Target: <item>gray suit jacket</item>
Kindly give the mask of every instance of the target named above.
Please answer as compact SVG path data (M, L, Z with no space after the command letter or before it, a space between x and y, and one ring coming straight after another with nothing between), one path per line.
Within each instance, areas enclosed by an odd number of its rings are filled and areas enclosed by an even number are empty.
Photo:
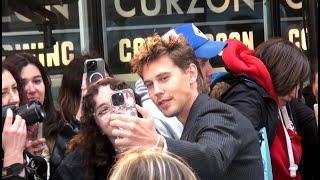
M169 151L185 159L201 179L226 179L249 180L249 179L258 180L263 179L263 167L261 157L260 148L258 140L258 135L249 120L246 118L234 108L211 98L208 95L202 94L198 96L191 109L180 140L177 140L166 138L167 146Z

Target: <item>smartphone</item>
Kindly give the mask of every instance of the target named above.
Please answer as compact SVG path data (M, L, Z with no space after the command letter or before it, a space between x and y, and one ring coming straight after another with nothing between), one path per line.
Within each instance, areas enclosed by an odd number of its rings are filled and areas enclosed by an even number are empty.
M132 89L124 89L122 90L118 90L113 92L110 96L112 108L113 113L123 114L137 117L137 111L135 107L136 101L135 103L135 98L134 93Z
M105 62L102 58L98 58L96 59L87 59L84 63L84 72L88 73L87 74L87 84L91 84L99 80L100 79L105 77Z

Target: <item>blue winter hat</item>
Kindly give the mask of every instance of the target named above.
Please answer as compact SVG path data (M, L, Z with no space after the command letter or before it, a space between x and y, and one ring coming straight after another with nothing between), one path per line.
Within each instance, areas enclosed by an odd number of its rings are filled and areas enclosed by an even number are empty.
M182 34L186 39L194 51L196 56L199 58L203 58L208 59L212 58L216 56L223 50L227 43L225 42L215 41L209 40L193 23L189 23L187 24L183 24L175 27L162 36L166 38L171 35L176 36L180 34Z

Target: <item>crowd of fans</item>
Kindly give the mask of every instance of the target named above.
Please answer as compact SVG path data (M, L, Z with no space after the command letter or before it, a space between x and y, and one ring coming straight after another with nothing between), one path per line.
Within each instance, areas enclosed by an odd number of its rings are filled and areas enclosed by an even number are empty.
M172 180L217 179L298 179L319 179L319 165L314 165L312 161L318 156L318 135L317 112L318 74L317 67L311 67L307 58L302 51L289 41L281 38L270 39L260 44L255 50L249 49L240 41L231 39L221 42L209 40L194 24L184 24L175 27L162 36L155 33L145 38L145 42L134 55L130 63L133 72L140 76L134 89L124 82L114 77L106 64L104 77L95 82L88 83L84 65L86 60L99 57L94 55L77 55L64 70L56 108L51 93L51 81L44 68L34 55L26 53L13 54L2 61L2 179L109 179L113 180L146 179ZM135 92L134 98L137 115L130 115L113 110L115 102L113 94L129 88ZM221 52L226 72L215 72L209 61L215 61ZM315 101L310 103L303 95L304 84L309 80ZM38 111L34 112L37 116L32 116L31 104L38 102L43 110L40 118ZM26 105L25 113L15 110Z

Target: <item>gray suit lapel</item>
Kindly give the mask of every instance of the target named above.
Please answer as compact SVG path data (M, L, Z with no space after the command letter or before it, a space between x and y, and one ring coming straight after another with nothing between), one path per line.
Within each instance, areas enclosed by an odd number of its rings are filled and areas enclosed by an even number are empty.
M188 140L190 136L195 135L193 134L197 132L193 132L194 130L193 126L194 127L200 112L202 106L207 103L210 98L210 97L205 94L199 94L192 106L190 111L185 125L180 139L183 140Z

